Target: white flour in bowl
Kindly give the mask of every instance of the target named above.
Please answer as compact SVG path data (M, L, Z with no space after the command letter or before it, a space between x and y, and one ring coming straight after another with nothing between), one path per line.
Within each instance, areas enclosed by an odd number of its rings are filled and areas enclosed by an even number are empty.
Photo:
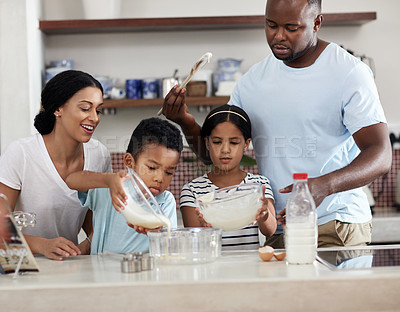
M225 231L228 231L240 229L255 221L258 210L262 207L262 203L260 199L261 195L257 191L237 199L216 201L209 201L215 196L208 194L198 199L202 201L203 209L199 210L203 215L204 220L215 228L219 228ZM203 201L205 198L208 202Z

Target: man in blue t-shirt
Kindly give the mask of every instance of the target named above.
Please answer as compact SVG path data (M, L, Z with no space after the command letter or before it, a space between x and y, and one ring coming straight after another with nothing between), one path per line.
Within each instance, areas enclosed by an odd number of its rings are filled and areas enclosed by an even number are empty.
M391 164L391 148L386 121L371 71L366 65L335 44L320 40L317 35L323 21L321 13L321 0L268 0L266 7L266 38L273 53L251 68L237 83L228 104L239 106L244 109L251 119L254 149L260 173L269 177L275 197L275 206L278 218L285 216L285 203L291 191L292 174L296 172L307 172L309 176L308 184L317 206L319 241L319 247L364 245L370 243L372 230L370 209L366 196L360 188L389 171ZM200 129L193 117L188 111L185 100L185 89L174 87L164 100L163 115L180 124L194 150L206 160L203 144L199 138ZM265 242L277 248L283 246L282 227L278 227L276 234Z

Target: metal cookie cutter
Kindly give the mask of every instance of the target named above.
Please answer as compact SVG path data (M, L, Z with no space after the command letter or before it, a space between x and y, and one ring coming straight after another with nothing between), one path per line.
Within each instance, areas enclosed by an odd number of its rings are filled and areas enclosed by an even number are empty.
M154 267L154 258L148 254L144 254L141 261L142 261L142 270L152 270Z
M134 253L132 253L124 255L123 259L121 262L121 271L124 273L131 273L138 272L142 271L142 256L140 255L134 255Z

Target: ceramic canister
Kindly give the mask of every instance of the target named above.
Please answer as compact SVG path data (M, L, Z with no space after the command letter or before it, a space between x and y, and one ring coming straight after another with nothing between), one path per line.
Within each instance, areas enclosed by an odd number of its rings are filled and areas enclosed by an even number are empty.
M162 81L162 98L166 98L165 97L168 93L175 85L179 85L179 80L175 78L164 78Z
M130 79L126 80L126 97L130 99L141 99L142 97L142 80L138 79Z
M143 94L142 92L143 99L150 99L157 98L158 96L158 79L154 78L147 78L142 80L142 86Z

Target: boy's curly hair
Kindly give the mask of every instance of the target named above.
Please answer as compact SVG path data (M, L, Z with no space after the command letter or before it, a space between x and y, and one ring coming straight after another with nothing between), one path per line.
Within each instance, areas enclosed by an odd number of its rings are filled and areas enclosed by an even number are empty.
M152 144L160 145L164 146L169 149L175 150L180 154L183 148L183 143L181 133L179 129L168 121L158 118L152 117L154 118L150 118L142 120L132 133L130 141L126 151L132 155L136 161L138 156L138 155L142 153L147 145Z

